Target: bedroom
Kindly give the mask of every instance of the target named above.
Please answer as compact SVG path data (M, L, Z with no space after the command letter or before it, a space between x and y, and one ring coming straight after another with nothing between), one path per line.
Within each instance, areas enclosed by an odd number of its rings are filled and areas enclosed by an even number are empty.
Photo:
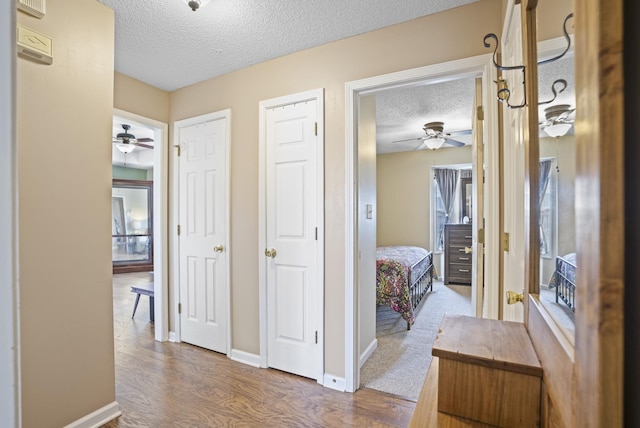
M378 144L376 160L376 183L375 196L376 242L377 246L396 245L415 245L433 252L434 274L442 281L446 269L442 249L437 249L436 228L431 207L437 194L433 168L439 167L470 171L472 154L471 147L444 147L437 150L414 150L421 144L420 135L425 135L421 129L424 122L441 119L446 115L432 112L410 115L411 110L422 108L411 97L419 99L434 98L419 92L430 86L434 88L442 85L443 92L435 104L446 112L446 95L454 93L457 98L464 99L464 91L453 86L464 87L464 79L457 81L446 82L450 87L442 83L404 90L402 95L398 89L386 91L402 98L402 102L386 100L383 92L376 94L375 103L378 111L376 129L380 137L393 126L386 122L384 116L390 116L397 121L400 116L413 119L413 126L418 132L389 139L389 146L394 148L400 144L391 142L405 138L416 137L407 143L406 151L393 153ZM542 203L542 217L541 232L544 237L545 246L541 259L541 277L542 289L546 289L554 276L556 257L575 251L573 199L575 168L575 145L572 126L567 135L553 138L541 129L541 161L549 161L548 178ZM554 65L549 65L541 71L540 100L551 99L551 82L559 78L567 79L568 87L551 105L555 106L564 103L574 106L573 85L572 60L570 56ZM545 301L558 316L568 337L572 336L573 318L565 303L555 303L555 289L544 292ZM460 186L458 186L450 215L456 224L463 221ZM385 102L403 106L395 117L387 112L381 114L380 109L385 110ZM470 106L473 101L473 85L467 82L467 102ZM471 128L467 119L467 125L446 127L445 131L457 131ZM470 119L472 109L468 107L461 115ZM541 122L545 117L544 109L549 105L540 105ZM468 136L461 135L453 138L469 142ZM425 312L418 308L416 317L425 316ZM569 111L567 123L572 122L573 111ZM436 287L442 287L442 282L435 282ZM366 104L363 97L361 107Z

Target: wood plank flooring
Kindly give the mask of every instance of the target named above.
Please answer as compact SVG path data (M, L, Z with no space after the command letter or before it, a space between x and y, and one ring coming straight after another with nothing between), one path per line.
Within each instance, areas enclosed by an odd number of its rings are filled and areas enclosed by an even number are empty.
M121 407L123 415L103 427L211 427L226 426L261 427L407 427L415 407L413 402L372 390L362 389L352 394L335 391L324 387L312 380L270 369L261 369L232 361L224 355L183 343L155 342L153 332L153 325L149 320L149 297L142 297L134 320L130 319L136 294L130 292L131 285L154 281L152 275L146 273L114 274L114 322L116 377L116 398Z

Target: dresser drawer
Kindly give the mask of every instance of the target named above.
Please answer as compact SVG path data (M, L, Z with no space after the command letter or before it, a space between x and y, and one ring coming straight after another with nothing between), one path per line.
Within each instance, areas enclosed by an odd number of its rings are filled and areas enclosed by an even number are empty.
M467 264L471 267L472 260L471 253L460 252L456 251L451 251L448 256L448 261L453 264L454 263Z

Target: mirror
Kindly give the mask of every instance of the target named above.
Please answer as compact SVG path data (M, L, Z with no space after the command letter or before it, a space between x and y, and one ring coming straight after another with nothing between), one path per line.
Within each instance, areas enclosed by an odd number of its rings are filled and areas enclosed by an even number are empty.
M472 197L473 187L472 178L469 177L460 179L461 197L461 214L460 218L462 223L472 223Z
M112 253L113 273L153 271L153 247L152 243L153 229L152 201L153 187L152 181L123 180L114 179L112 186Z
M539 66L539 101L552 99L552 83L558 79L564 79L567 83L566 89L560 93L553 102L539 106L540 132L540 262L540 301L572 344L575 332L574 315L576 309L574 280L576 271L575 260L576 249L575 234L575 162L576 148L573 121L575 117L574 68L573 50L569 50L565 56L558 60ZM541 43L539 50L539 58L544 59L555 55Z

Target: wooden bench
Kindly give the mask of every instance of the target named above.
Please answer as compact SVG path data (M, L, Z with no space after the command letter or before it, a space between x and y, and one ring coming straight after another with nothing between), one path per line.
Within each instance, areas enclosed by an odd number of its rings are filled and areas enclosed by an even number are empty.
M413 415L409 427L436 427L440 428L467 427L539 427L542 368L523 324L462 316L445 315L440 326L440 330L432 348L433 358Z
M150 308L150 320L154 322L154 283L149 283L141 285L131 286L131 291L137 294L132 315L132 319L134 318L135 314L139 301L141 295L149 296Z

